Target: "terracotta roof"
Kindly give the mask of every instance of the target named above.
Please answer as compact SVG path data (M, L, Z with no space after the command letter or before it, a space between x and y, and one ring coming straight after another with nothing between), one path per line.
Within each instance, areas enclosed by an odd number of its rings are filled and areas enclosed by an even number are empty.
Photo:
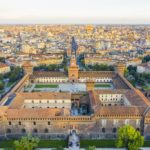
M25 67L32 67L34 66L30 63L32 62L27 61L25 62L24 62L22 66Z
M6 64L2 63L0 63L0 64L0 68L10 67Z
M29 99L30 100L34 99L35 101L35 99L40 100L40 99L43 100L41 99L56 100L71 99L71 93L65 92L60 92L62 93L58 92L35 92L31 93L18 93L17 95L10 106L10 108L21 108L23 104L25 99Z
M112 107L108 106L103 106L103 108L102 106L96 114L103 116L109 116L107 115L112 116L135 116L142 115L145 111L146 107L142 107L130 106L132 107L126 106L110 106Z
M125 94L127 90L121 89L116 89L112 90L110 89L106 89L104 90L95 90L93 91L95 95L96 94Z
M145 97L146 96L142 95L136 91L134 90L128 90L125 95L128 100L130 101L131 105L138 106L148 106L148 102L147 104L148 100L147 101L146 103Z
M12 118L14 119L19 118L23 118L21 119L26 118L46 118L58 116L66 116L70 115L70 113L69 109L59 108L49 108L41 109L43 108L37 109L28 108L23 109L25 108L21 109L8 109L6 112L8 119Z
M150 106L150 103L144 95L141 94L143 93L133 90L134 89L129 90L125 89L116 89L112 90L108 89L109 90L98 90L90 91L89 96L90 94L90 100L92 103L92 105L96 105L101 104L100 100L99 99L99 94L123 94L123 96L125 96L129 102L130 102L131 106L139 106L148 107L149 104Z
M113 77L113 76L115 73L111 71L79 71L79 78L88 77L106 77L104 78L109 77Z
M51 71L34 71L32 76L31 77L31 78L42 77L68 77L66 76L68 75L63 72Z

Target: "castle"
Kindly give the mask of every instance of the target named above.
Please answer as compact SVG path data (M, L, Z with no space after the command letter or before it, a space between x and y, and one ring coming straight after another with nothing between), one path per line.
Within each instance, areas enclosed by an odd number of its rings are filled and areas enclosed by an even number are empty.
M118 71L80 71L76 61L76 56L72 54L68 71L69 72L47 72L43 71L37 72L33 71L32 66L29 62L23 65L25 71L25 75L15 87L4 97L0 103L0 139L7 138L14 138L29 134L40 137L44 139L65 139L72 130L75 130L81 139L111 139L116 138L118 128L126 124L131 124L145 136L145 139L150 139L150 103L146 97L138 90L133 87L123 76L123 66L119 64L118 67ZM49 92L47 88L40 91L34 91L30 90L37 84L44 85L48 83L51 84L56 84L59 86ZM25 91L25 87L31 87L29 91ZM105 87L104 85L110 85L109 87Z

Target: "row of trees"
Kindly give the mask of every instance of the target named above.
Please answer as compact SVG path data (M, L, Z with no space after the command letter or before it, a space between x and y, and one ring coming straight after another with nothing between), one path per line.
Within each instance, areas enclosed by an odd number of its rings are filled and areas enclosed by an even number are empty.
M9 79L9 82L12 83L22 78L23 74L23 69L19 67L15 67L11 66L11 71L10 72L3 75L1 73L0 78L0 90L3 90L5 86L4 79Z
M51 65L42 65L35 67L34 66L34 71L59 71L60 68L61 70L62 66L63 65L57 65L53 64Z
M147 83L150 83L150 74L146 73L138 73L137 71L137 67L135 66L129 65L131 66L128 66L125 72L125 76L134 86L139 85L140 86L144 86L146 82Z
M5 58L4 57L0 57L0 61L1 63L5 63Z
M3 81L0 81L0 90L3 90L4 89L4 85Z
M64 68L64 65L63 64L57 65L51 64L53 65L42 65L34 67L34 71L58 71L63 68Z
M114 66L109 65L105 64L102 64L98 65L100 64L97 64L93 65L89 65L85 68L87 68L87 70L100 71L114 71L115 70Z
M142 136L141 135L139 131L134 129L131 125L126 125L122 127L118 130L118 136L116 142L116 147L118 148L123 147L127 149L128 150L137 150L140 148L138 147L142 147L144 143L144 137ZM28 137L23 137L19 140L15 141L14 144L15 150L32 150L38 147L39 142L40 142L39 138L34 138L30 136L26 136ZM94 150L97 148L94 146L90 146L85 150ZM58 147L53 150L63 150L63 148L62 146L58 146Z
M150 61L150 55L146 55L148 56L144 56L142 60L142 64L143 63Z
M3 78L8 78L10 82L14 82L20 79L21 77L22 79L23 73L23 69L21 67L17 67L11 66L11 71L3 76L5 77Z

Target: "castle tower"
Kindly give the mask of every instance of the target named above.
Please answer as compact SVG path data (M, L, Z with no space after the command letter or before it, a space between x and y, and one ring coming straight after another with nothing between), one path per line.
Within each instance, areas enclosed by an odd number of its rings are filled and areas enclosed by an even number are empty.
M122 75L124 75L125 68L125 64L121 62L118 62L117 65L117 72L121 74Z
M89 91L94 90L94 81L92 80L88 80L86 83L86 90Z
M71 58L70 63L70 67L69 65L68 71L69 79L73 81L73 82L77 80L78 78L79 67L78 66L76 62L76 58L74 54Z
M33 68L32 64L28 61L29 62L25 62L22 66L25 74L32 74L33 72Z

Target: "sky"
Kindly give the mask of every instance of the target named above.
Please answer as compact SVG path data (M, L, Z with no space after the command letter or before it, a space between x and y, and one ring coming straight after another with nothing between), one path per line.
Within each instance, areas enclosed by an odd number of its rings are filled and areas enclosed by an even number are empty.
M150 24L150 0L0 0L0 24L58 24L62 23L63 24Z

